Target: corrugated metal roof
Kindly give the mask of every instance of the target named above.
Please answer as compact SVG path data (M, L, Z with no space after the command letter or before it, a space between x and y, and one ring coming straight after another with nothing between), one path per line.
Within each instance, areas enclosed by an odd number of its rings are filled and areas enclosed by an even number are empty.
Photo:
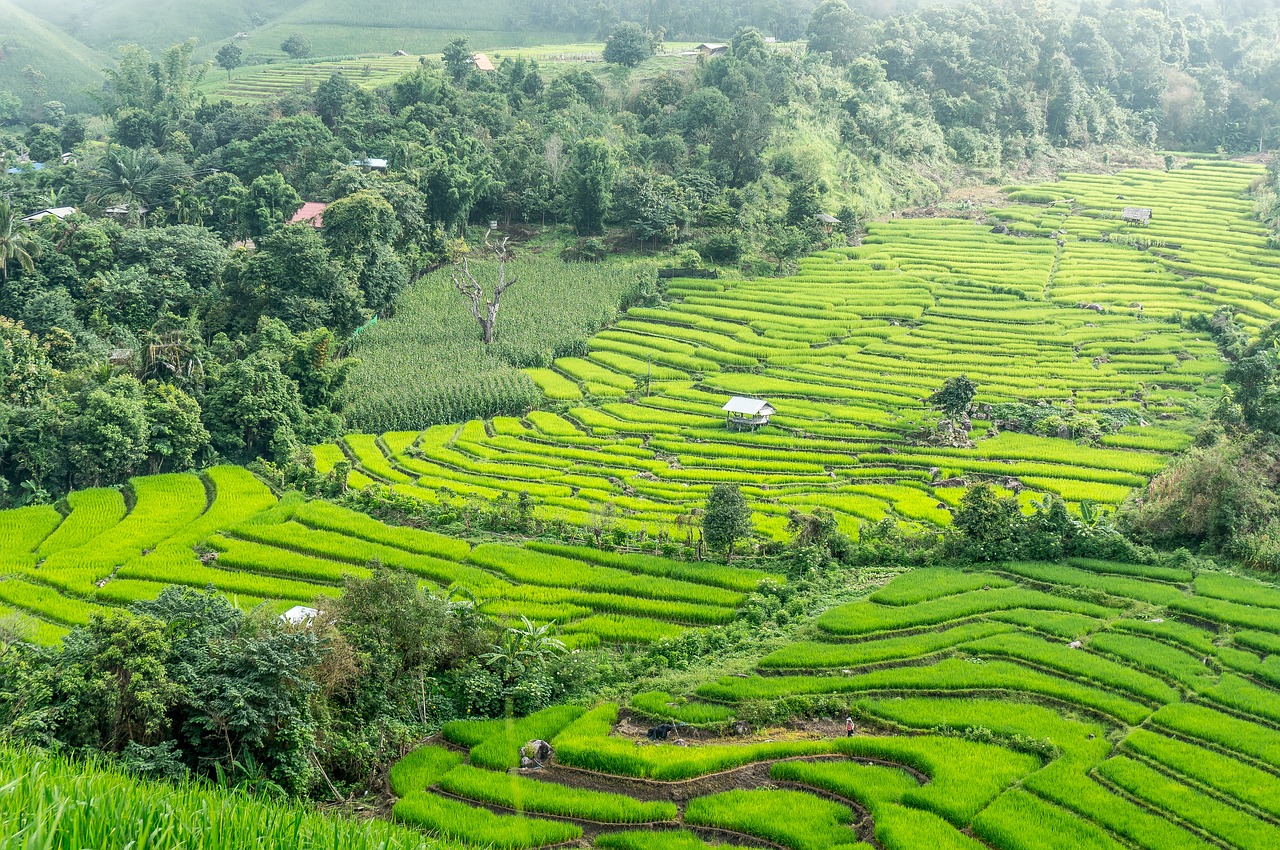
M317 609L299 605L292 608L282 614L280 619L291 624L302 624L312 619L319 613Z
M37 222L51 216L63 219L77 212L76 207L59 207L57 208L46 208L30 215L24 217L22 221L29 223Z
M304 222L310 222L313 226L318 228L323 226L323 215L327 207L327 203L315 202L307 202L294 214L289 223L294 224Z
M773 413L774 411L767 401L742 397L732 397L721 409L726 412L752 416L760 415L764 413Z

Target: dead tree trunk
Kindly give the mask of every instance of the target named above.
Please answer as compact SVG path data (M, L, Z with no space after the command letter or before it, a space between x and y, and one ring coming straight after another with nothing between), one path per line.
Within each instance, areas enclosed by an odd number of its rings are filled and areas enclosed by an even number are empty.
M464 257L451 275L455 287L469 302L469 309L481 328L484 344L489 347L493 342L496 329L496 322L502 294L517 281L516 277L506 277L505 264L510 257L507 246L508 239L504 238L500 243L494 244L489 243L489 233L487 230L484 240L485 247L492 251L498 263L498 279L491 299L485 299L483 286L470 271L468 260Z

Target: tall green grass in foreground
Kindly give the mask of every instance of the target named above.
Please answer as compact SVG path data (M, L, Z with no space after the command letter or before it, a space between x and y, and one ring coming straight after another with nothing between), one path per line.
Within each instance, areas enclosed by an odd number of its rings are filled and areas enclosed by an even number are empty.
M168 784L141 780L116 768L82 763L36 751L0 748L0 849L81 850L85 848L199 848L203 850L238 850L251 843L258 850L293 850L330 847L345 850L403 850L448 847L401 826L379 821L358 822L343 818L326 817L302 807L269 802L199 784Z

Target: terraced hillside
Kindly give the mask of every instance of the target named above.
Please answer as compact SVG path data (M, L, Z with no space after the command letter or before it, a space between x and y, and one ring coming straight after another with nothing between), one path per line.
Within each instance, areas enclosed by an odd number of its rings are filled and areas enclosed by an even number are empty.
M942 527L964 492L959 478L1021 489L1025 502L1049 492L1069 501L1116 504L1186 446L1203 410L1216 399L1225 365L1208 335L1188 329L1184 320L1229 305L1254 329L1280 316L1280 257L1265 248L1266 230L1252 218L1246 192L1262 168L1232 161L1194 160L1172 172L1128 171L1112 176L1076 175L1043 187L1010 191L1011 204L990 211L1002 229L955 217L873 223L863 244L807 257L796 276L781 279L673 281L669 308L633 308L616 326L593 337L586 357L567 357L529 373L556 412L364 437L316 449L322 470L348 457L355 487L375 481L432 502L442 487L484 498L527 490L545 517L585 523L611 505L620 526L655 531L672 527L719 482L739 483L753 503L757 529L778 537L792 508L827 507L854 533L858 521L889 517ZM923 401L949 377L963 373L977 381L984 418L975 423L973 448L940 447L926 439L939 418ZM766 398L778 409L771 426L749 433L726 431L721 406L732 394ZM1155 210L1149 227L1124 223L1120 210L1137 204Z
M234 102L266 102L290 92L309 91L335 73L343 73L354 85L370 89L389 84L415 69L421 60L420 54L413 52L406 56L384 55L362 55L338 59L296 60L277 62L238 69L230 79L223 73L210 73L199 89L212 99L226 98ZM507 47L504 42L473 41L473 47L489 51L490 58L497 64L504 58L523 58L538 62L540 75L550 80L564 72L585 67L603 68L602 43L564 43L564 37L549 39L548 43L532 47ZM678 54L696 45L690 43L666 42L665 53L646 60L637 73L688 73L696 66L696 59Z
M290 92L310 91L336 73L341 73L356 85L370 89L390 84L417 67L420 57L415 56L375 56L316 61L298 60L240 69L230 78L223 72L211 73L199 89L212 99L227 99L237 103L270 101Z
M734 567L676 562L652 556L625 556L554 544L478 545L427 531L388 526L359 513L324 502L307 502L294 492L279 502L266 486L241 467L215 467L203 475L177 474L133 478L125 492L108 488L72 492L62 513L51 505L0 511L0 615L30 615L32 640L54 645L71 626L82 625L104 607L154 598L166 584L217 588L247 608L266 600L280 610L339 592L345 576L368 577L372 561L409 571L434 590L456 587L472 592L485 612L504 620L523 615L540 622L557 620L569 644L580 646L609 642L645 642L678 635L687 628L727 623L766 573Z
M444 728L444 742L412 754L392 772L399 819L477 846L538 847L587 835L599 847L694 850L709 841L734 841L800 850L847 847L1031 850L1206 850L1280 847L1280 655L1280 589L1223 573L1078 560L1069 564L1012 563L977 572L938 568L903 573L865 599L826 611L811 628L813 639L788 645L759 660L757 675L704 683L685 699L662 693L638 694L627 707L556 708L514 723L455 723ZM857 716L859 733L845 738L843 724L814 722L739 738L726 731L733 717L763 703L780 708L777 716L814 707L820 716ZM555 760L540 769L517 770L517 747L534 737L552 741ZM650 743L637 724L688 721L681 743Z

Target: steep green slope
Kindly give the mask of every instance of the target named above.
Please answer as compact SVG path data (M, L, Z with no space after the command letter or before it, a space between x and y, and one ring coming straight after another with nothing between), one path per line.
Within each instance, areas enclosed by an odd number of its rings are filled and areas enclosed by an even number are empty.
M72 110L90 108L92 104L87 92L100 84L101 70L108 62L106 57L7 0L0 0L0 89L7 89L22 97L28 106L50 100L61 100ZM23 70L29 66L45 75L44 92L32 91L24 79Z
M191 37L199 38L201 44L232 37L236 32L247 31L268 22L299 4L301 0L231 0L154 0L144 3L134 0L17 0L16 5L30 13L47 21L86 44L101 50L110 50L122 44L137 43L155 51Z

